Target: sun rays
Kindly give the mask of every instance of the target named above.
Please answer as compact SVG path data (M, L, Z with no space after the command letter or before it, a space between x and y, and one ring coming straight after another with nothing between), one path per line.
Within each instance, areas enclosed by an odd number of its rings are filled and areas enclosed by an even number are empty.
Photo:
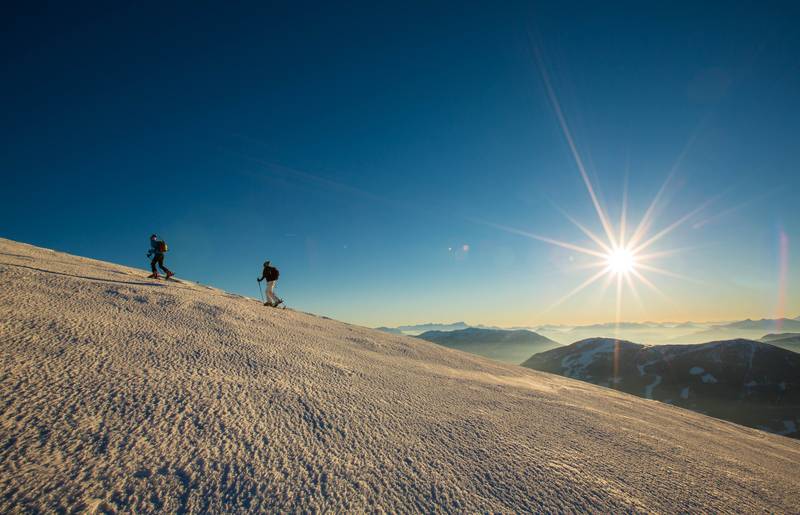
M653 250L652 247L707 208L716 198L711 199L672 222L662 226L656 223L659 212L665 207L667 192L679 166L692 143L693 137L679 155L662 186L658 190L636 226L629 222L628 185L625 181L617 226L612 222L588 173L555 91L538 47L529 40L533 57L539 69L547 96L592 205L602 232L597 233L556 206L559 211L582 233L591 241L589 245L560 240L512 227L481 221L486 224L501 230L520 235L589 256L596 260L578 265L579 269L596 270L586 279L550 306L548 311L566 302L599 281L604 280L602 289L604 294L610 286L615 285L614 300L617 324L619 324L623 306L623 298L626 291L640 307L643 305L638 286L642 285L664 299L668 298L647 275L655 274L675 279L691 279L652 263L683 251L677 248Z
M619 226L616 230L602 207L597 210L599 217L605 218L606 222L600 224L608 228L607 234L616 234L616 238L603 239L569 216L566 218L571 222L593 242L596 248L592 248L527 233L529 237L578 252L597 259L584 264L579 267L600 269L549 307L548 311L564 303L598 281L604 278L604 290L613 285L615 289L615 306L617 322L620 318L625 290L641 305L637 284L643 285L664 298L664 294L645 274L658 274L672 278L689 279L676 273L655 265L653 261L679 252L681 249L670 249L657 252L644 253L643 251L676 229L690 217L684 217L651 236L645 228L653 223L649 215L645 215L629 238L626 229L628 223L626 211L627 199L624 199ZM647 213L653 213L655 208L652 204Z
M603 228L603 233L597 233L559 208L568 221L589 239L587 244L561 240L513 227L480 220L473 220L497 229L568 250L593 258L574 265L574 270L589 270L587 278L547 308L547 312L563 304L596 283L601 282L603 295L613 286L616 323L620 322L625 297L631 297L639 308L644 307L638 286L643 286L664 300L671 300L653 281L649 276L654 275L690 281L695 280L670 270L656 262L683 252L686 248L669 248L653 251L648 249L686 223L707 206L707 202L660 229L655 214L664 207L659 201L663 202L663 192L667 185L665 183L653 199L639 223L632 227L628 218L628 204L627 193L623 195L619 224L615 227L602 204L595 204L595 210L599 219L596 223ZM595 190L587 177L586 185L593 202L597 197L591 193Z

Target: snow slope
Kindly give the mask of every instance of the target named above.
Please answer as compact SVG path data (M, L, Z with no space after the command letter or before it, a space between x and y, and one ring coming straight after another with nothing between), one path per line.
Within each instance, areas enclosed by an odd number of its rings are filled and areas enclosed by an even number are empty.
M259 302L193 283L166 283L143 279L147 272L0 240L0 511L64 510L161 512L238 511L502 511L797 512L800 505L800 443L570 379L495 362L412 338L387 334L293 311L265 309Z

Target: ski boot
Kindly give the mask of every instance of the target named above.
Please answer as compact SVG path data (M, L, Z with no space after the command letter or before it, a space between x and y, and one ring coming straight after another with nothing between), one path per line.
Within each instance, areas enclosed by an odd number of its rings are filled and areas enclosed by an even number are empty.
M169 271L167 271L166 274L165 279L169 280L169 279L175 275L173 272Z
M148 278L155 279L159 279L160 277L158 273L156 272L154 272L154 273L146 277Z

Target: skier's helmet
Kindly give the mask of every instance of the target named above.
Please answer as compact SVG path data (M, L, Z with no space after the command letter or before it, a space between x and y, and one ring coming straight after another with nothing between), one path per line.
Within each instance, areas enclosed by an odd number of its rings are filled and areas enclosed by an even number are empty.
M152 240L154 240L158 238L156 234L152 234L150 238Z
M268 260L264 262L264 267L270 266L271 262Z

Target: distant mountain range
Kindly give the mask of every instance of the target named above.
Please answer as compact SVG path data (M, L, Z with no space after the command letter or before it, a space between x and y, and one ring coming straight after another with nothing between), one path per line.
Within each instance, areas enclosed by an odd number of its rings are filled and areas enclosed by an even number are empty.
M639 396L668 403L748 426L762 429L800 439L800 355L772 344L740 339L693 345L663 345L647 346L625 341L603 338L593 338L531 356L522 366L609 387Z
M524 327L502 327L478 325L472 326L465 322L445 323L431 323L393 327L381 327L376 329L386 332L397 334L418 335L431 330L446 331L461 330L470 327L485 329L510 330L529 330L563 344L569 344L586 338L604 337L646 342L647 344L682 343L697 343L740 338L759 340L764 334L783 332L800 332L800 317L790 318L733 321L723 322L697 322L693 321L671 322L638 322L602 323L579 326L557 325L544 325Z
M417 337L443 346L468 352L496 360L518 365L533 354L545 351L562 346L560 344L548 338L528 330L509 330L474 328L468 328L454 331L427 331Z
M688 344L741 338L759 340L765 333L781 331L800 331L800 320L789 318L748 320L725 322L666 322L662 323L650 322L633 323L629 322L596 324L579 326L542 326L534 330L565 344L588 338L603 337L643 341L649 344L679 343Z
M800 333L781 333L779 334L769 334L761 338L761 341L789 350L800 353Z
M757 330L763 330L764 327L779 326L784 329L793 330L800 330L800 321L795 319L785 318L779 319L768 319L754 320L748 319L741 321L733 322L715 327L734 329Z
M428 323L413 325L404 325L393 328L389 327L379 327L375 329L392 334L398 334L417 335L429 331L450 331L466 329L466 328L471 327L464 322L457 322L453 323Z
M402 330L398 328L384 327L377 327L376 330L387 333L392 334L397 334L401 335L404 334Z
M670 341L677 343L700 343L715 340L742 338L758 340L767 332L779 330L796 332L800 330L800 321L795 319L783 318L779 319L768 319L754 320L748 319L724 324L714 325L705 329L674 338Z

